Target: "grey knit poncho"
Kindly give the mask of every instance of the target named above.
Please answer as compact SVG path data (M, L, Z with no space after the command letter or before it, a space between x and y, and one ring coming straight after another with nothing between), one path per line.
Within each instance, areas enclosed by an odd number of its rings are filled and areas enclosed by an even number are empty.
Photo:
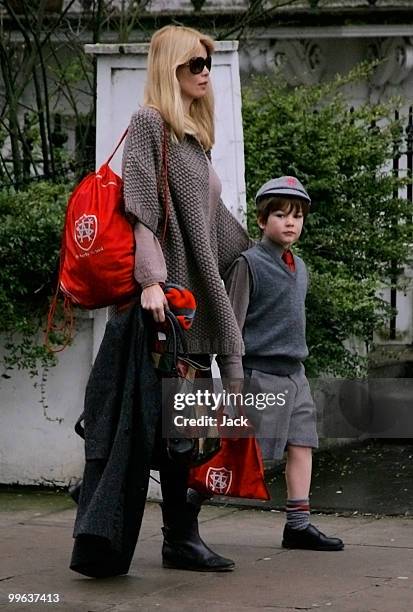
M168 193L170 211L166 238L163 249L168 275L168 282L180 284L193 292L197 301L197 311L193 325L187 334L189 352L195 353L243 354L242 338L221 277L233 262L250 244L247 233L219 199L214 217L210 220L208 185L208 160L202 147L195 137L187 135L182 142L168 142ZM144 106L132 116L123 154L123 172L125 209L153 231L160 241L162 232L164 216L160 186L160 175L162 168L163 121L158 111Z

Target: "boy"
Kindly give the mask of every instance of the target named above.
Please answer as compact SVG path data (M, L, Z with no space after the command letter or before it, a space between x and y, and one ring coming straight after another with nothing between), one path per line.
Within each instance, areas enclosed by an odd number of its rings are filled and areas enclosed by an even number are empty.
M290 251L290 247L299 239L311 202L309 195L303 186L295 177L285 176L267 181L256 194L257 220L262 233L262 241L244 253L233 265L226 280L226 285L245 343L245 355L243 359L244 376L250 390L284 395L285 403L271 408L268 404L260 414L261 419L256 435L260 440L264 458L281 459L286 447L287 459L285 474L287 487L286 523L282 542L282 547L318 550L341 550L344 545L340 539L326 536L310 523L309 495L312 464L312 448L317 448L316 412L302 363L308 355L305 334L305 300L307 288L307 272L304 262ZM221 373L236 371L236 356L221 356L219 362Z

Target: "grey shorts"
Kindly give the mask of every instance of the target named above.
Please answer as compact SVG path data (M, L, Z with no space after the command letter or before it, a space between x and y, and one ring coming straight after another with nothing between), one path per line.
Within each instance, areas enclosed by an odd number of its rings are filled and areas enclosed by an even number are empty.
M245 378L248 390L252 393L259 394L263 401L259 404L260 410L249 411L249 415L255 427L257 440L259 440L264 460L281 459L287 446L292 445L318 448L317 421L316 409L304 368L304 366L298 373L287 376L280 376L256 370L245 369ZM266 404L266 400L271 396L271 405ZM278 399L274 403L274 396Z

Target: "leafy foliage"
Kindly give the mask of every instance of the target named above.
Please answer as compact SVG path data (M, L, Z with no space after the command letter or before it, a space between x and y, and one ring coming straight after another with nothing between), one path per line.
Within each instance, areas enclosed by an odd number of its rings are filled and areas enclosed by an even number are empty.
M68 193L68 185L43 182L33 183L25 189L17 192L10 188L0 190L0 259L2 263L0 270L0 331L6 339L4 344L5 350L4 362L6 369L14 367L34 369L39 361L46 365L52 363L53 359L49 352L37 342L37 334L42 328L48 305L48 299L53 290L53 279L57 270L61 230Z
M243 109L249 231L258 235L255 217L254 195L260 186L271 177L290 174L300 179L309 191L313 204L296 252L302 255L310 271L310 289L307 301L307 323L310 357L305 365L310 376L325 373L347 376L359 374L365 370L366 362L362 356L351 351L346 341L355 336L362 341L368 350L372 348L373 332L384 328L392 310L379 296L379 290L391 284L396 261L399 268L408 261L410 246L413 240L412 205L405 199L397 197L399 190L407 183L407 179L398 178L390 171L393 154L401 154L402 123L394 119L394 103L371 105L367 103L350 110L341 91L343 85L356 79L368 77L369 68L362 65L345 78L339 77L332 83L315 86L303 86L292 89L280 80L259 79L244 94Z

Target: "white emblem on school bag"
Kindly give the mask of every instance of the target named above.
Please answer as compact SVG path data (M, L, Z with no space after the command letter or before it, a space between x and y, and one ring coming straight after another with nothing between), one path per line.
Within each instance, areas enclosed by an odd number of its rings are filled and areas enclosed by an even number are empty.
M208 489L219 495L225 495L229 491L232 481L232 471L224 467L217 468L211 467L207 470L206 479L206 485Z
M77 244L82 250L87 251L91 248L94 242L97 235L97 217L94 215L90 215L84 214L75 221L75 230L74 237Z

